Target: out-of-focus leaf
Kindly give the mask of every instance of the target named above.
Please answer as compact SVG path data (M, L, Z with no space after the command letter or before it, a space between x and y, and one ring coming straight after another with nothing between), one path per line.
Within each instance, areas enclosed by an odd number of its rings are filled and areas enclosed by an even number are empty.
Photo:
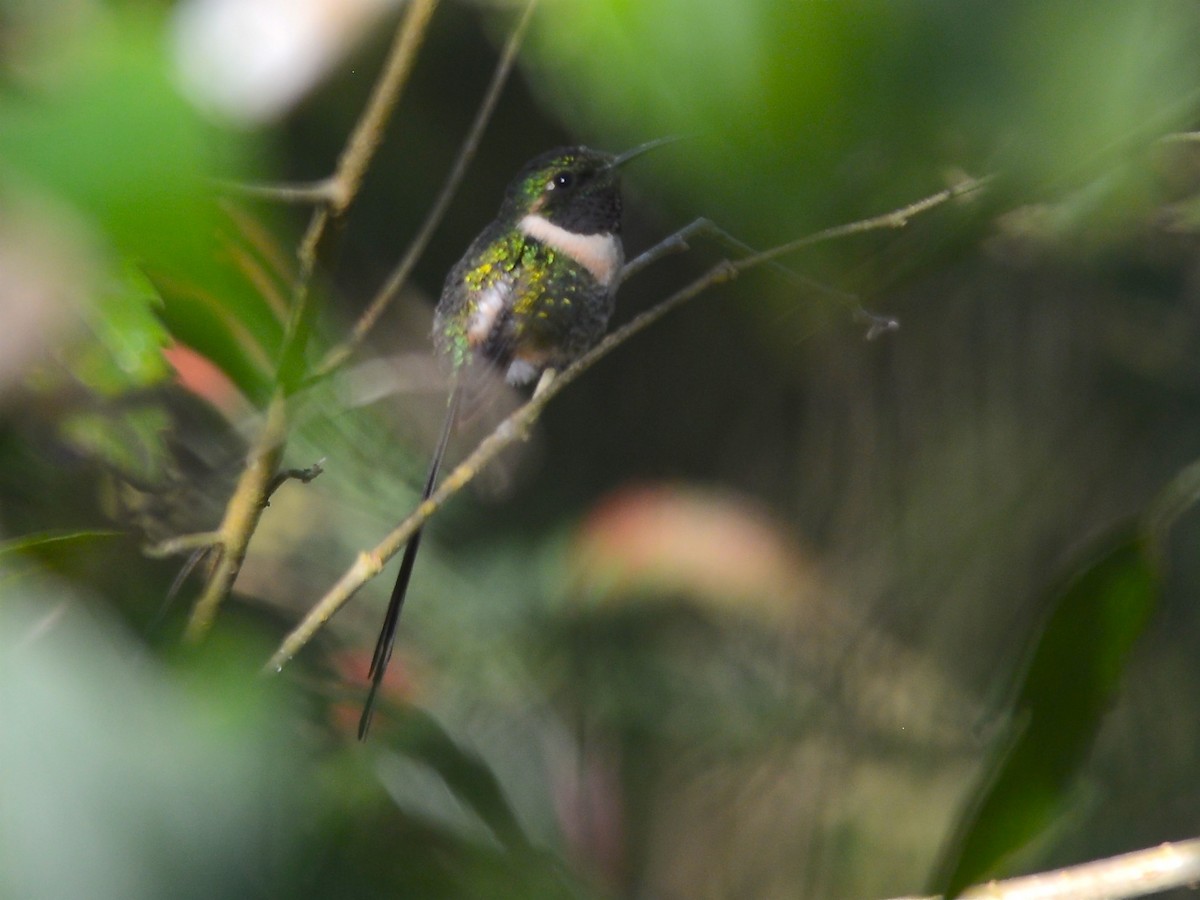
M1084 569L1053 599L1049 618L1035 645L1016 698L1016 732L958 826L934 890L952 898L969 885L996 873L1006 858L1045 830L1062 808L1076 772L1085 759L1119 685L1132 646L1145 627L1155 607L1159 588L1158 577L1142 534L1125 537Z
M10 596L30 580L41 578L44 570L53 571L62 566L77 563L80 556L96 552L101 544L111 546L112 538L122 538L123 534L118 531L97 529L93 530L53 533L45 532L27 535L0 543L0 590Z
M1200 196L1182 201L1165 211L1173 228L1179 231L1190 232L1200 232Z
M94 530L59 533L43 533L27 535L0 543L0 559L10 566L14 558L25 556L38 558L69 551L81 542L89 542L123 536L122 531L98 529Z
M1200 461L1196 461L1181 469L1155 499L1147 513L1146 520L1148 529L1152 537L1161 543L1180 518L1200 502Z
M335 813L323 826L304 855L307 865L298 868L291 889L280 892L287 896L419 897L423 900L457 900L464 897L518 897L530 900L578 900L590 896L550 855L513 854L492 841L473 841L440 823L377 803L361 803L347 815L348 800L344 794L330 800L329 809ZM370 788L360 774L356 787ZM344 777L338 780L339 789L347 783Z
M494 837L511 850L531 851L530 844L506 799L494 774L479 758L458 745L432 716L413 707L404 707L398 722L392 717L384 717L376 739L386 739L391 747L436 772L448 789L486 824Z
M346 756L336 770L336 781L329 787L338 794L330 809L345 810L347 796L361 798L354 815L340 822L338 839L331 843L326 835L319 854L325 861L314 896L323 896L326 882L341 891L347 877L375 885L385 879L399 895L438 898L493 896L497 885L504 885L504 896L539 898L586 897L553 853L536 846L528 838L488 763L462 744L427 713L405 705L377 718L370 745L385 751L368 757L358 751ZM380 782L390 796L387 804L380 804Z
M1000 168L1012 175L1018 192L1041 192L1047 183L1090 181L1135 147L1167 131L1188 127L1200 59L1194 51L1199 24L1189 3L1095 5L1087 2L933 3L799 3L774 0L665 0L649 3L632 0L557 0L536 18L528 56L542 67L532 85L572 123L599 130L621 127L625 145L663 134L686 133L702 137L634 164L690 196L687 204L755 244L769 243L872 212L942 186L943 168L956 167L977 175ZM1127 210L1128 195L1110 189L1101 221ZM804 254L852 254L862 242L842 242Z
M0 95L0 164L5 177L51 193L93 219L122 252L187 270L209 266L206 227L214 221L205 178L211 169L217 134L207 127L175 91L157 22L149 16L128 15L98 20L86 35L68 34L47 67L55 70L53 79Z
M169 341L167 332L154 309L160 305L153 288L138 269L131 264L126 266L121 278L108 289L99 291L86 315L94 340L79 348L74 355L73 372L87 387L104 396L114 396L132 387L144 387L159 381L169 373L161 352Z
M215 363L251 401L263 402L268 394L273 377L271 373L282 344L286 304L290 295L292 274L286 263L290 253L279 246L263 223L250 213L227 204L223 209L219 228L214 232L211 251L218 266L210 273L175 272L161 267L148 267L148 277L161 299L159 314L173 336L180 342Z
M199 285L181 283L175 279L155 276L154 280L162 299L161 317L168 330L176 339L212 362L235 384L248 399L261 403L266 399L271 382L269 367L270 358L260 345L253 341L237 317L238 306L226 303L228 296L208 293Z
M137 409L123 410L120 415L102 411L84 411L65 417L61 427L64 438L75 448L90 458L97 459L143 484L162 482L167 461L163 435L170 421L167 411L150 405Z
M209 178L234 177L245 167L245 141L208 123L179 95L160 13L141 8L98 13L90 29L65 29L43 50L32 75L0 92L0 190L49 207L68 207L95 233L99 243L118 258L126 274L97 291L92 327L100 341L79 361L81 380L109 394L127 384L142 386L167 371L156 355L166 338L151 316L159 313L171 333L223 368L250 398L260 399L283 331L278 312L263 295L270 277L228 233L229 218L220 212ZM139 270L151 274L159 299L144 279L128 273ZM96 356L99 349L108 351L107 366Z
M281 725L279 687L251 677L233 647L206 647L203 677L189 681L151 658L146 649L95 607L73 602L69 587L44 575L21 578L19 590L6 589L0 608L0 706L5 714L0 736L0 801L0 896L31 898L76 897L123 898L247 896L272 881L273 862L287 857L308 791L298 776L301 748ZM8 579L8 560L0 560L0 582Z

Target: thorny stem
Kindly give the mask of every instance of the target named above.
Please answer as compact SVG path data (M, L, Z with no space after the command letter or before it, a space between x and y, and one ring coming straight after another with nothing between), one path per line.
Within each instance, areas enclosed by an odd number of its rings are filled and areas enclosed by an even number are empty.
M533 397L501 422L458 467L451 472L427 500L423 502L372 549L360 553L352 565L285 638L266 664L266 671L279 671L367 581L379 573L385 565L445 502L475 478L477 474L508 446L525 438L547 404L564 389L613 350L695 296L716 285L730 281L748 269L766 265L785 254L819 242L875 230L901 228L914 217L984 186L988 179L971 179L886 214L825 230L735 261L724 260L695 280L609 335L551 380L541 385Z
M298 251L299 269L293 288L291 313L283 341L275 388L266 413L264 425L249 453L248 460L226 508L217 539L211 541L218 554L213 570L194 606L184 636L186 641L198 641L209 631L221 603L233 587L282 461L288 430L287 399L301 382L310 320L313 313L311 280L330 237L330 226L340 223L357 195L366 169L382 138L384 128L412 68L437 0L413 0L397 31L387 62L328 182L331 193L326 203L315 210Z

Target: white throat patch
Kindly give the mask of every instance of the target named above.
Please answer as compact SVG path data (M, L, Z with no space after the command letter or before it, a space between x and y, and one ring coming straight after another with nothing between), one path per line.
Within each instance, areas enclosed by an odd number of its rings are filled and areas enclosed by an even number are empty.
M624 262L621 243L615 235L610 233L586 234L577 234L552 223L541 215L529 214L520 221L519 226L524 234L566 254L589 271L601 285L607 287L613 284Z

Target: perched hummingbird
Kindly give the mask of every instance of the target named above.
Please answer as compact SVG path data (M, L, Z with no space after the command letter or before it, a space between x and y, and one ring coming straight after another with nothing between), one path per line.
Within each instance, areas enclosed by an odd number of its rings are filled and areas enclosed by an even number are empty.
M579 146L554 149L529 161L508 187L498 217L480 233L448 275L434 316L433 337L436 350L451 363L453 382L446 416L425 483L423 500L432 494L463 394L481 367L501 372L511 384L527 384L548 369L561 369L594 345L607 330L624 261L621 227L620 165L670 139L649 142L617 156ZM372 684L359 722L359 739L365 738L370 725L376 696L391 655L397 626L422 533L417 530L406 547L369 671Z

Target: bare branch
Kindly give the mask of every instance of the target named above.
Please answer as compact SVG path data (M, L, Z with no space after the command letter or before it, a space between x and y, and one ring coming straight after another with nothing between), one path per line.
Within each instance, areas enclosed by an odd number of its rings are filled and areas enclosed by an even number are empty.
M290 480L297 480L304 484L310 483L324 472L323 465L325 461L323 457L307 468L291 468L279 471L272 480L268 488L266 498L267 502L283 484Z
M335 195L333 178L327 178L314 182L291 184L262 184L246 183L221 179L215 180L216 186L227 191L249 197L284 203L301 204L330 204Z
M540 384L535 396L500 423L428 498L371 550L360 553L353 564L288 635L267 663L266 671L279 671L365 583L380 572L388 560L402 549L412 535L451 497L474 479L478 473L508 446L525 438L547 404L581 375L623 343L703 291L733 279L746 270L771 263L777 257L817 242L875 230L901 227L911 219L969 191L981 188L987 180L971 180L883 215L824 230L798 240L734 261L722 261L703 275L609 335L547 383Z
M347 339L329 351L314 371L313 378L321 378L342 364L362 342L386 309L400 292L440 223L474 156L513 66L536 7L538 0L528 0L522 16L512 31L495 69L487 91L460 149L454 164L428 214L397 266L356 323Z
M1053 871L975 886L960 894L962 900L1123 900L1183 887L1194 887L1200 880L1200 838L1173 843L1165 843L1156 847ZM895 900L939 900L933 897L924 898L908 897Z
M875 230L904 228L913 217L953 200L984 188L995 176L988 176L981 178L967 178L944 190L896 210L874 217L839 226L835 226L794 241L780 245L739 261L739 265L747 267L768 262L814 244Z
M191 643L200 640L210 629L221 603L231 590L246 554L250 540L264 509L267 492L282 459L286 429L286 399L278 390L268 408L267 419L227 506L219 529L222 550L211 573L194 605L183 638Z
M1192 131L1190 132L1181 132L1171 133L1163 136L1158 139L1160 143L1193 143L1200 142L1200 131Z
M342 216L356 197L369 164L382 140L385 127L411 71L438 0L412 0L398 31L383 71L377 80L367 104L339 159L335 174L331 212L335 218Z
M221 552L193 609L183 636L189 641L199 641L210 629L220 605L234 585L283 458L288 428L287 399L303 380L305 352L313 308L310 286L331 226L342 219L357 195L367 168L381 139L387 121L409 74L438 0L413 0L400 24L387 60L364 111L349 138L330 180L331 196L328 203L315 210L298 251L299 269L292 293L291 312L283 340L274 389L263 426L248 455L248 460L229 501L219 529Z
M142 552L153 558L163 558L197 550L207 550L221 547L223 543L223 537L220 531L212 531L187 534L167 539L153 545L143 547Z

